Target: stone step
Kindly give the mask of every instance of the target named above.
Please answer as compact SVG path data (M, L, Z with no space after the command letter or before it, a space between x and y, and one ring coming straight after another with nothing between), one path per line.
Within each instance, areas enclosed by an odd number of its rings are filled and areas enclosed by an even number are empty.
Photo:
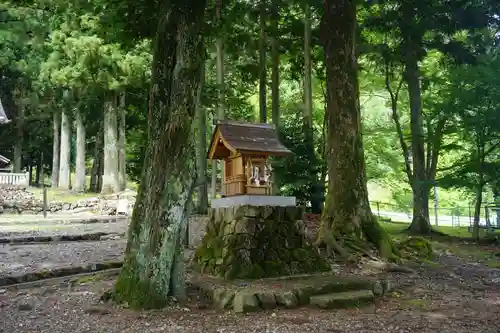
M324 309L326 309L356 307L373 302L375 298L375 296L372 290L358 290L354 291L351 291L313 296L310 299L310 304L318 307Z

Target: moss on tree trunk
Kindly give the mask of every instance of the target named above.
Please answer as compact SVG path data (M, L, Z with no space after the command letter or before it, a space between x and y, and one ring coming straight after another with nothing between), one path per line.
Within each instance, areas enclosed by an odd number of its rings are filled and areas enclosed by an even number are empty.
M332 0L325 3L322 25L322 38L325 56L326 71L327 103L326 115L327 119L328 165L328 191L318 240L325 243L343 257L350 255L351 250L365 252L364 249L374 245L382 257L391 257L395 251L391 239L375 219L369 206L361 128L361 121L355 48L356 6L354 0Z
M114 299L136 308L154 308L164 306L170 293L179 298L183 296L183 283L182 238L185 232L195 177L194 160L195 156L192 135L192 125L196 104L195 97L200 78L200 67L202 62L203 46L202 26L206 0L194 0L189 3L181 0L173 0L162 10L155 37L153 56L153 73L149 113L149 145L147 150L137 199L130 227L124 265L114 289Z

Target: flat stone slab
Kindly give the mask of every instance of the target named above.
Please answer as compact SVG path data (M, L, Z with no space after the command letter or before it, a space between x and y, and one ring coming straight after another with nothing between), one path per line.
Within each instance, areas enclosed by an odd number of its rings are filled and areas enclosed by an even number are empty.
M372 290L357 290L355 291L351 291L321 295L312 296L310 300L310 305L315 305L320 308L325 309L357 307L373 302L375 296Z
M239 196L236 196L214 199L211 202L211 208L222 208L238 206L242 205L263 206L274 206L283 207L296 206L296 198L288 196L274 196L252 195L243 195Z
M121 268L123 262L119 261L111 262L91 263L79 266L62 267L55 269L45 271L35 272L4 277L0 277L0 287L26 283L40 281L47 279L62 277L72 276L84 273L96 272L105 270Z
M373 301L376 296L380 296L392 290L394 284L383 278L371 277L342 277L336 276L331 273L321 273L244 281L240 280L229 281L221 278L193 273L190 279L190 283L203 291L210 298L217 309L233 310L240 313L250 312L278 307L293 308L302 305L312 304L327 308L354 306L368 302Z

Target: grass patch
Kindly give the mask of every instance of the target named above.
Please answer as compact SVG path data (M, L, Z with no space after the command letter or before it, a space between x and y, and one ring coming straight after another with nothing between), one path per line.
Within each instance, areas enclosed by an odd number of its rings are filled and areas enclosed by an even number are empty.
M47 198L48 202L56 202L75 203L81 200L91 198L99 195L96 193L76 193L69 190L60 189L54 188L47 188ZM43 188L29 188L29 192L33 193L39 200L43 200Z
M396 238L400 238L400 237L404 236L405 232L409 225L408 223L400 222L379 222L387 231L392 236ZM459 227L441 226L439 227L434 227L436 230L446 234L452 237L461 238L470 238L471 234L468 229L468 227Z
M407 299L409 300L405 300L404 303L411 307L424 308L430 305L430 301L425 299Z
M500 269L500 262L497 258L497 260L493 260L491 259L486 262L486 266L490 267L488 268Z
M101 273L98 273L90 275L87 276L83 276L79 278L75 281L75 284L84 284L91 283L103 280L105 276Z
M423 237L429 240L434 251L444 253L450 253L458 257L471 261L484 263L491 268L500 268L500 248L494 245L485 238L482 239L479 245L473 240L472 236L467 227L457 227L444 226L434 228L448 236L439 236ZM406 231L409 225L408 223L394 222L379 222L398 243L404 243L408 238ZM424 258L421 262L432 267L439 264L429 260L433 258Z

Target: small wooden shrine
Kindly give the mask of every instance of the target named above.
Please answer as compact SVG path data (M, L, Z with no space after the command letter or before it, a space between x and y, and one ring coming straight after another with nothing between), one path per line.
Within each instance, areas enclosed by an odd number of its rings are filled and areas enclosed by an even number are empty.
M222 191L224 197L243 195L272 195L271 172L268 162L268 157L273 156L284 156L292 153L291 151L281 144L274 125L262 123L249 123L233 121L218 121L215 128L208 153L209 160L224 160L224 173Z

